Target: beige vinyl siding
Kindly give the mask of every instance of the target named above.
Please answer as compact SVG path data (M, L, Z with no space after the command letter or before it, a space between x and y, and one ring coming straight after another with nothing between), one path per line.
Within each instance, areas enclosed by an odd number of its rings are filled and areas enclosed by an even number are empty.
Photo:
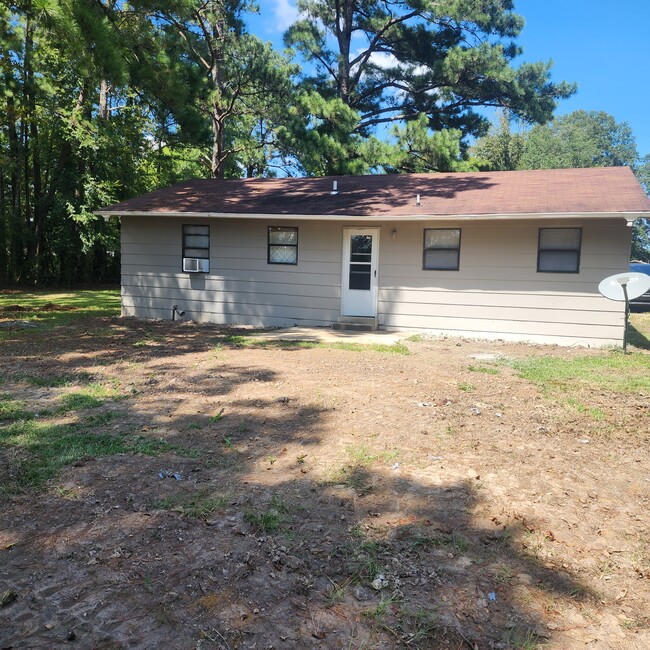
M621 304L606 300L598 292L598 283L610 274L626 271L630 244L630 231L622 219L597 221L502 221L436 222L434 227L462 227L459 271L431 271L413 267L413 251L422 246L422 226L418 224L401 225L394 240L384 238L380 264L379 323L387 329L407 330L430 329L442 334L563 344L599 345L620 344L622 340L624 316ZM540 227L582 227L582 243L579 273L537 273L538 232Z
M331 324L340 315L340 283L341 269L340 236L326 223L299 223L298 265L267 264L267 222L254 220L243 222L232 219L211 220L201 219L165 219L129 217L122 219L122 314L150 318L170 318L173 304L186 312L185 318L201 322L271 326L305 325L322 326ZM183 223L210 224L210 272L206 274L183 273L181 269L181 227Z
M260 326L331 325L340 315L343 227L380 227L378 323L388 330L408 330L486 338L565 344L602 345L622 343L623 307L598 295L597 284L607 276L627 269L631 233L622 218L599 220L527 220L399 222L394 223L303 221L126 217L122 219L122 288L123 314L149 318L170 318L175 303L191 320ZM538 227L582 227L580 273L537 273ZM423 229L461 227L460 267L458 271L422 270ZM210 274L193 274L181 272L182 223L210 224ZM270 224L299 227L298 265L267 264L267 228Z

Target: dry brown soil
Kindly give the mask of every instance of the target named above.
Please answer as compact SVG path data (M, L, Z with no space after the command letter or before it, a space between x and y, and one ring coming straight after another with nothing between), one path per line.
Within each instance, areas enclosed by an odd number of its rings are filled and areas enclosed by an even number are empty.
M640 649L650 647L649 395L641 393L616 394L606 390L551 395L516 374L508 360L548 354L566 357L604 352L447 339L408 341L409 355L325 348L239 347L223 340L228 331L206 326L98 318L45 332L23 332L1 344L2 392L18 396L34 410L48 411L53 422L86 422L95 432L149 437L178 447L161 455L126 454L84 458L68 466L41 491L0 498L0 648L458 648ZM35 386L24 377L83 377L128 397L87 409L51 416L60 396L84 385ZM5 451L0 470L10 473L15 465Z

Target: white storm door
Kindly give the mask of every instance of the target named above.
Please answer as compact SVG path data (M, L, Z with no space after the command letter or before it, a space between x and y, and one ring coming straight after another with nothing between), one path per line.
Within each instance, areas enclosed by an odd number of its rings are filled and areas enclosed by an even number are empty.
M379 228L359 229L344 229L341 310L342 316L352 316L373 317L377 316L378 281L377 276L379 245Z

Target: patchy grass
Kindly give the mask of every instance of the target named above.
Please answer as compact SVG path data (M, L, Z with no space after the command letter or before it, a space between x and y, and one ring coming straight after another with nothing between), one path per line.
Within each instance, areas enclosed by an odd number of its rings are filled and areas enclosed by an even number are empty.
M574 398L570 397L565 401L568 405L579 413L588 414L596 420L601 421L605 419L605 415L601 408L594 407L590 407L580 402Z
M406 341L416 343L420 343L424 341L425 337L421 334L414 334L407 338Z
M90 415L84 418L84 422L89 425L96 426L103 426L116 419L120 417L124 417L124 413L119 413L112 411L107 411L101 413Z
M66 413L73 410L82 410L99 407L103 404L103 400L83 392L73 392L61 396L60 399L62 403L60 407L56 410L60 413Z
M381 353L394 354L407 356L411 353L405 343L399 342L392 344L370 344L352 343L340 342L342 343L320 344L321 347L361 352L369 351Z
M228 495L217 495L211 494L205 491L201 491L191 494L182 494L165 497L154 504L154 508L168 510L177 512L183 515L200 519L206 519L215 512L224 508L228 504L229 500Z
M265 533L277 533L288 521L289 509L283 500L276 495L271 498L269 506L265 509L255 508L249 508L244 511L244 519L248 523L258 532Z
M403 355L409 355L410 351L404 343L384 344L378 343L366 344L354 342L339 342L323 343L310 341L278 340L267 340L249 336L233 335L224 337L220 343L236 347L253 347L267 349L282 349L286 350L322 348L327 349L336 349L357 352L373 352Z
M113 382L109 387L95 382L80 390L62 394L59 398L61 404L56 411L59 413L66 413L70 411L76 411L96 408L103 405L106 400L113 399L111 400L123 399L125 396L120 393L117 388L117 382Z
M21 401L12 399L11 395L0 394L0 421L11 421L32 419L34 417L33 413L24 410L24 403Z
M60 425L30 420L22 420L0 428L0 449L4 447L19 452L17 456L15 478L0 477L0 493L13 493L32 488L37 489L42 488L44 483L55 476L64 467L84 458L94 458L124 453L141 453L147 455L157 455L166 451L183 452L179 448L162 441L138 436L99 434L91 432L79 424Z
M482 365L469 365L468 368L469 371L491 375L499 375L501 371L497 368L492 366L486 365L480 364Z
M359 446L350 446L346 448L346 451L355 465L360 466L369 466L375 460L376 456L369 451L364 445Z
M19 379L34 387L44 387L55 388L69 386L78 383L89 381L91 376L87 373L79 373L75 375L22 375Z

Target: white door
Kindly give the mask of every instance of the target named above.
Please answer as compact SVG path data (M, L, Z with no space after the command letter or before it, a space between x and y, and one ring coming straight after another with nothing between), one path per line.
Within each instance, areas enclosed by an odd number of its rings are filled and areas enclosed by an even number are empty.
M344 229L341 311L342 316L354 316L375 317L377 313L378 283L377 276L379 246L379 228L370 228L368 229Z

